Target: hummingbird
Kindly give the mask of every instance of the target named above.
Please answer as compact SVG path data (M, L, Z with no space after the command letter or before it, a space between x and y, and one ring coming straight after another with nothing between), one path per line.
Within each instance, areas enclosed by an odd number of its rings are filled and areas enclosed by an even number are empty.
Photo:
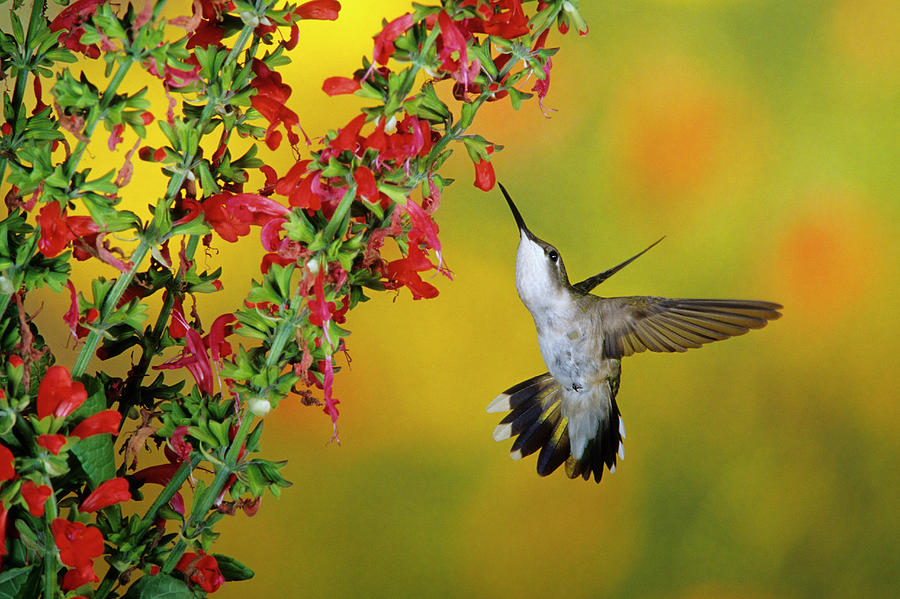
M715 299L672 299L652 296L600 297L589 291L654 247L661 239L619 265L572 285L558 249L531 233L506 189L498 183L515 219L519 234L515 274L517 294L534 319L540 352L548 371L509 388L488 404L487 413L509 412L492 433L495 440L500 441L516 437L509 453L514 461L539 451L537 473L545 477L564 463L567 477L601 480L604 467L615 473L617 457L624 460L625 429L616 399L620 383L622 358L643 351L678 352L745 333L781 316L781 304L766 301Z

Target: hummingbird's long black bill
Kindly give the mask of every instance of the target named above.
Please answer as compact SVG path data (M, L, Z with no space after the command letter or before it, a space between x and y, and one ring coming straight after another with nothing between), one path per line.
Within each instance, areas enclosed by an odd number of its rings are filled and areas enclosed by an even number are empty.
M498 185L506 200L511 210L516 222L519 231L524 231L529 238L533 237L533 235L525 224L521 215L506 189L502 184L498 182Z
M665 235L645 249L632 257L616 266L573 285L574 288L584 293L588 293L598 285L625 267L648 251L663 240Z

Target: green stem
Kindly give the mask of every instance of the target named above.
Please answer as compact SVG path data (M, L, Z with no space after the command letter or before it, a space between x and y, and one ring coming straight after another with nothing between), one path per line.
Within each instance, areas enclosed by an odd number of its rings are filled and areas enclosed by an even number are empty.
M55 548L55 543L51 527L52 522L57 518L57 509L55 497L51 496L51 500L47 503L44 517L45 525L46 545L48 549L52 547L43 557L44 561L43 586L43 595L44 599L55 599L58 595L57 570L58 572L58 553Z
M87 122L83 131L83 135L72 154L66 161L66 178L70 181L89 142L91 136L96 126L106 111L110 103L115 97L115 93L135 59L129 55L127 60L121 64L111 80L98 106L89 113Z
M199 532L196 528L200 526L217 499L224 489L231 475L238 471L238 456L253 423L254 419L248 412L243 418L212 483L205 489L200 497L195 499L190 515L182 529L182 533L163 566L161 571L167 574L171 572L184 553L188 546L189 540Z
M12 103L13 113L13 117L10 123L12 127L16 126L22 108L30 70L23 70L18 73L15 86ZM30 49L33 33L43 15L43 11L45 4L45 0L35 0L32 4L32 8L24 46L24 52L28 54L25 61L27 65L31 62ZM8 159L4 157L0 163L0 183L4 180L6 167L8 163ZM0 314L4 313L0 310Z

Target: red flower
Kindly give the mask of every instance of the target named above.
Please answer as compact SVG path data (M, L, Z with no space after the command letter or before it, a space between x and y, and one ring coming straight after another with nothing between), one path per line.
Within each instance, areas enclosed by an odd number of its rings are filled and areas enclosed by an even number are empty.
M59 434L41 434L38 438L36 442L40 446L50 451L54 455L58 455L61 449L66 443L66 436Z
M224 584L225 580L219 569L216 559L211 555L206 554L201 550L199 554L191 552L185 553L181 558L175 567L175 569L185 573L190 581L200 586L205 592L210 593L215 591Z
M131 500L131 496L129 489L128 481L123 478L115 478L104 482L97 487L82 503L80 507L80 511L90 513L120 502Z
M77 0L64 9L49 25L50 31L63 31L58 41L67 48L73 51L82 53L91 58L96 58L100 57L100 51L96 44L88 46L80 43L80 38L85 32L82 24L89 21L100 4L104 4L107 0Z
M69 572L64 579L63 585L64 589L69 590L86 583L99 581L93 571L93 560L103 554L103 536L99 529L93 526L89 527L80 522L72 522L58 517L51 524L51 530L63 564L76 569L75 573Z
M350 150L355 150L357 145L360 130L365 123L367 116L363 113L353 119L343 128L340 131L336 138L330 144L333 149L337 151Z
M384 286L389 289L397 289L402 286L406 286L412 293L414 299L433 298L438 295L438 290L432 285L424 281L418 273L434 268L433 264L429 261L426 254L419 248L418 244L414 243L410 245L407 257L389 262L386 268L386 275L389 280Z
M337 20L341 5L337 0L312 0L295 8L293 13L303 19L328 20Z
M104 410L89 417L78 424L71 434L73 437L85 438L99 434L108 433L117 434L121 420L121 414L115 410Z
M252 68L256 76L250 84L258 91L251 99L252 106L265 118L269 121L270 125L266 132L265 140L268 147L273 150L279 147L281 139L281 133L276 130L279 124L283 124L288 135L289 142L293 145L299 142L299 136L294 131L295 126L299 130L299 120L297 114L284 105L292 92L291 88L283 82L280 74L268 68L265 63L257 59L253 59Z
M368 167L360 166L355 169L353 177L358 186L357 191L357 195L373 202L379 200L376 180L372 172Z
M508 39L513 39L529 32L528 22L521 5L521 0L495 0L491 4L481 3L477 0L464 0L461 6L477 6L477 12L484 21L483 23L472 23L471 31L478 31ZM480 25L479 29L475 28Z
M38 250L47 257L54 257L63 251L69 242L75 239L83 239L84 243L90 246L94 244L99 228L89 216L74 216L68 217L64 214L58 202L52 200L41 209L37 219L41 233L38 243ZM76 247L76 258L84 260L84 255L80 256Z
M233 328L232 324L237 320L233 313L227 313L216 318L210 328L210 333L203 339L204 343L209 349L212 360L216 363L220 363L223 357L229 356L233 350L230 343L224 339L233 332Z
M75 568L68 570L64 576L62 583L63 590L68 591L72 590L89 583L100 581L93 570L93 562L81 565Z
M28 506L29 512L36 517L42 517L44 514L46 501L51 496L52 492L51 488L46 485L38 485L31 480L27 480L22 484L21 491L22 496Z
M494 187L496 178L492 165L489 160L485 159L475 163L475 180L474 184L477 188L488 191Z
M439 56L442 62L441 69L449 72L454 78L465 86L477 75L480 69L480 61L474 59L470 66L468 62L467 45L466 37L457 25L445 11L438 14L437 22L442 32L438 42ZM454 53L458 55L456 59L452 58Z
M4 445L0 443L0 481L10 480L15 477L14 462L14 456L10 450Z
M335 310L335 302L326 302L324 288L324 274L321 269L317 275L314 285L314 297L310 300L309 305L310 312L309 321L314 325L320 327L326 327L325 323L331 319L332 312Z
M351 94L360 89L361 85L359 81L350 78L335 76L326 79L323 83L322 89L327 95L331 96L347 94Z
M206 220L225 241L234 242L240 237L249 234L250 225L262 226L272 218L288 216L289 210L284 206L268 198L254 194L241 194L233 195L226 191L209 197L204 200L202 206Z
M199 333L189 326L181 315L173 312L173 319L177 320L186 328L185 347L180 357L152 368L156 370L186 368L194 378L198 388L202 391L211 395L213 391L213 375L212 368L206 348Z
M374 62L378 64L385 65L395 49L393 42L411 27L414 23L413 14L407 13L388 23L378 35L374 36Z
M56 365L48 369L39 387L37 401L37 413L39 420L51 415L57 418L65 418L80 406L88 398L83 383L73 381L69 372L64 366Z

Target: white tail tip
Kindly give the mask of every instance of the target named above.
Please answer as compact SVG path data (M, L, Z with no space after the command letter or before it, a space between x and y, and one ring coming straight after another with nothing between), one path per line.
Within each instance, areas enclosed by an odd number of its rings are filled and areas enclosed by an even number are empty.
M495 398L486 408L486 412L491 413L496 413L510 411L511 407L509 402L510 396L505 393L502 393Z

